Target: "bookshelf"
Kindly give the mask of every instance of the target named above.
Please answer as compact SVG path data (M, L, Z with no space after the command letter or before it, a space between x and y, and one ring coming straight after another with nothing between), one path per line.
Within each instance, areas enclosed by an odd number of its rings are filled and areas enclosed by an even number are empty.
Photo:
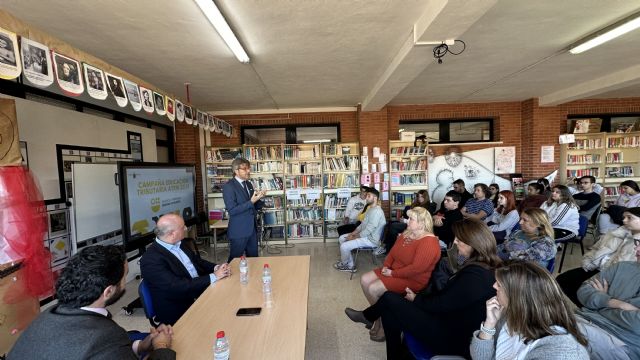
M360 171L359 146L357 142L351 143L339 143L323 144L322 149L323 167L322 172L324 223L324 233L325 239L337 240L338 236L337 227L342 224L346 209L347 203L351 197L359 193L359 181Z
M595 177L597 182L602 183L604 172L605 144L605 133L596 133L592 134L576 134L574 143L561 145L561 183L566 183L568 178L578 177L590 175Z
M205 163L207 182L208 204L208 209L222 209L225 207L222 197L222 188L225 183L234 176L231 166L232 161L237 157L242 156L242 147L205 147Z
M415 198L415 193L419 190L428 189L428 179L427 175L428 165L428 158L427 153L428 145L422 143L414 147L414 142L398 141L393 140L389 142L389 161L390 183L390 190L391 220L396 221L400 219L404 207L411 204Z
M286 241L324 241L323 211L321 199L322 193L322 156L320 144L297 144L295 145L284 145L283 151L284 155L284 185L286 202L285 223L285 235Z

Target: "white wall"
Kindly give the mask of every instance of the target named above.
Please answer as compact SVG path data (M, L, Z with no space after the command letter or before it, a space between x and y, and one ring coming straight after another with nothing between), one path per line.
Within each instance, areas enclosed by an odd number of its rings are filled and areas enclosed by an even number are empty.
M29 166L36 176L40 184L45 200L60 198L59 188L58 169L56 154L56 144L60 144L119 150L128 150L127 130L142 134L143 157L145 162L157 162L156 142L154 130L98 117L88 114L23 99L16 99L16 106L20 140L27 142Z

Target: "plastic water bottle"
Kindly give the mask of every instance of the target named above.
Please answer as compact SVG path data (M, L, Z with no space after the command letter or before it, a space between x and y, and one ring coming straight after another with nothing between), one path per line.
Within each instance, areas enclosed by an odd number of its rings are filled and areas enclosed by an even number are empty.
M229 344L225 336L225 331L218 331L216 337L214 348L214 360L228 360L230 356Z
M273 306L272 290L271 283L272 282L271 271L269 264L264 264L262 278L263 287L263 291L265 307L269 308Z
M243 255L240 260L239 265L240 278L240 282L243 286L248 284L248 264L245 256Z

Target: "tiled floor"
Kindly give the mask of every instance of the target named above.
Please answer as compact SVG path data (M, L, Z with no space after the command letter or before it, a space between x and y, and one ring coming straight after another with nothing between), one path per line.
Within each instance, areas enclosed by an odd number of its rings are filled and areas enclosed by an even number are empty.
M361 309L367 306L359 284L359 275L375 267L368 252L361 255L358 260L359 270L351 281L348 274L334 270L331 265L339 258L338 243L313 243L311 244L298 244L294 247L286 249L271 249L282 252L280 254L262 253L266 256L291 255L311 255L308 314L308 329L306 339L306 359L385 359L385 350L384 343L377 343L370 340L367 330L361 325L353 323L345 316L343 311L346 306ZM117 303L109 307L115 320L126 329L148 330L149 324L142 309L138 309L129 317L120 308L137 297L137 281L132 281L127 286L127 294ZM563 270L565 271L580 265L581 256L579 246L575 245L568 249ZM225 249L218 249L218 259L226 259L228 254ZM585 252L593 240L589 235L585 241ZM556 261L556 274L560 259L560 251ZM379 264L383 258L378 258ZM268 336L277 336L276 333Z

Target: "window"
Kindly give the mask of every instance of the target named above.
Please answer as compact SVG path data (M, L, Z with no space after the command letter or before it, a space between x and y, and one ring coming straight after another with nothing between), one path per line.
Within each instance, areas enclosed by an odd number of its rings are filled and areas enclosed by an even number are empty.
M426 136L427 141L431 143L475 142L486 142L493 141L493 119L484 119L462 120L455 119L453 120L435 120L427 122L419 122L422 120L406 121L400 121L399 128L399 132L408 131L412 131L416 133L416 137L422 136Z
M241 128L243 144L279 144L284 143L288 144L322 142L340 142L339 132L340 129L339 124L327 126L304 126L286 125L282 127L276 128L268 126L246 126Z

